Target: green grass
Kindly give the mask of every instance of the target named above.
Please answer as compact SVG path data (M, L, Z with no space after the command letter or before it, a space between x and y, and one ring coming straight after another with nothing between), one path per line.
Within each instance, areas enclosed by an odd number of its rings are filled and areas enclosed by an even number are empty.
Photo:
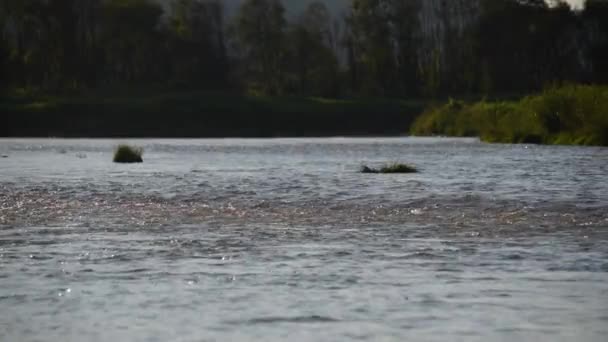
M110 137L241 137L316 136L357 135L395 135L403 133L403 127L408 127L425 107L425 103L390 99L330 99L307 97L279 97L251 96L235 93L200 91L184 91L135 88L124 92L107 90L90 91L77 94L56 96L24 94L19 93L0 96L0 108L5 124L0 126L0 136Z
M143 148L135 147L123 144L118 146L115 151L113 161L116 163L143 163Z
M412 173L416 173L419 171L415 167L410 165L399 163L392 163L384 165L379 168L373 168L366 165L361 166L360 171L361 173L382 174L397 174Z
M508 143L525 143L608 146L608 86L569 85L567 86L550 88L540 94L523 98L517 101L501 101L491 102L483 101L468 103L463 101L451 100L446 104L429 109L415 121L411 129L412 134L419 135L476 136L487 142Z

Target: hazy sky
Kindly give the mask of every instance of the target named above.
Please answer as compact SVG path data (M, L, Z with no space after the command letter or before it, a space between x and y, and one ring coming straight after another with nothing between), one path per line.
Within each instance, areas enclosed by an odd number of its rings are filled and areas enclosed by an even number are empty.
M306 3L311 2L311 0L283 0L284 3L291 6L301 7L304 8ZM343 6L349 2L349 0L321 0L330 5L330 7L339 7ZM569 3L574 7L581 7L586 0L565 0ZM243 0L223 0L227 3L238 3Z
M289 12L293 13L297 13L304 9L312 0L282 0L288 9ZM342 8L345 8L350 1L351 0L320 0L329 5L331 10L337 11ZM225 4L228 11L231 12L244 0L223 0L224 4ZM575 7L581 7L585 0L565 0L570 4ZM162 2L166 2L169 0L158 0Z
M569 3L575 7L581 7L584 2L584 0L567 0Z

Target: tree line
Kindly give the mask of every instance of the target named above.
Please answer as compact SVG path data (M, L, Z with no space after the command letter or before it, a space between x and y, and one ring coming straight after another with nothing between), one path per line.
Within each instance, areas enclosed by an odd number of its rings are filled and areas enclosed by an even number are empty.
M601 0L587 0L584 9L573 10L564 1L521 0L353 0L343 13L333 13L321 2L314 2L295 17L288 17L281 0L245 0L234 15L226 15L221 0L171 0L167 6L151 0L0 0L0 87L7 89L21 88L47 92L101 88L119 85L151 85L180 89L204 89L272 95L296 95L334 97L368 96L411 97L475 94L505 94L535 91L549 84L567 82L608 83L608 2Z

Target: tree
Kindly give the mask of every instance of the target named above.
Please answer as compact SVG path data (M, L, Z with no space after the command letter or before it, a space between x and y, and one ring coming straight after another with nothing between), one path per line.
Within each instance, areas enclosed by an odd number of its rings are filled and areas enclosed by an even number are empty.
M398 75L400 85L398 86L403 95L410 96L419 94L419 82L418 67L419 63L418 52L420 41L420 22L418 18L418 14L420 9L420 0L414 0L406 1L392 0L391 5L390 23L392 23L395 48L396 59Z
M576 40L577 18L565 3L555 3L552 8L543 1L533 1L521 2L510 0L483 0L482 5L482 13L476 29L474 39L477 44L477 55L482 65L486 66L487 73L495 91L508 92L536 91L549 83L576 79L581 70L578 64Z
M357 77L361 83L357 86L364 87L365 92L381 95L387 95L394 84L395 54L391 34L390 14L391 7L390 0L353 0L347 21L350 31L350 38L355 59L354 63L359 71Z
M29 87L42 84L47 75L50 63L46 63L45 54L50 34L45 16L46 2L39 0L25 0L23 1L4 1L0 2L2 8L4 40L8 51L7 70L15 86L22 87Z
M110 81L130 82L153 81L153 76L158 74L158 63L150 56L156 56L157 52L163 49L158 43L162 41L158 29L159 21L163 11L160 5L149 0L107 0L103 3L102 12L102 41L105 52L104 56L107 75L112 78Z
M283 92L284 80L282 61L285 52L284 46L285 32L287 23L284 16L285 10L280 0L246 0L239 9L235 23L236 36L242 57L246 76L250 87L268 94L275 94Z
M329 12L323 3L312 2L297 22L291 26L287 34L287 69L292 80L290 87L299 93L320 96L336 96L338 92L338 61L331 47L332 42L331 38L330 17Z
M169 19L169 37L171 68L170 72L173 82L179 84L196 84L200 87L222 87L226 85L228 69L224 37L223 7L218 0L199 1L195 0L174 0L171 4L171 15Z
M331 15L327 7L323 2L317 1L312 1L301 16L298 24L304 27L309 32L319 37L324 44L331 46L332 40Z
M598 83L608 83L608 2L601 0L586 0L585 7L583 14L583 20L586 26L587 34L589 42L588 57L591 67L591 81Z

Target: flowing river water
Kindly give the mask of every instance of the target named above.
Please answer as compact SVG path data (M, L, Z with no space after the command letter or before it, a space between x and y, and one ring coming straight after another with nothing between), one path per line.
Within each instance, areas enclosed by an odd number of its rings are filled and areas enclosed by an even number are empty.
M370 340L377 341L510 341L518 339L556 341L606 341L608 334L608 148L484 144L474 139L396 138L338 139L109 140L0 139L0 341L306 341ZM417 165L420 173L400 175L359 174L361 163L374 165L399 160ZM122 165L111 163L113 149L121 141L145 147L144 164Z

